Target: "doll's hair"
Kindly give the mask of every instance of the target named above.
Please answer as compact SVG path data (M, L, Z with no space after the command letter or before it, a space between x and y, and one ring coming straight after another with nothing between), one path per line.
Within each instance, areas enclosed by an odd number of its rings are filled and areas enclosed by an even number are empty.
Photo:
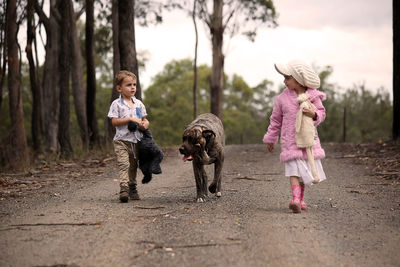
M117 85L121 85L124 79L128 77L130 77L134 79L136 82L137 78L136 75L133 73L129 71L125 70L121 70L115 77L115 84Z

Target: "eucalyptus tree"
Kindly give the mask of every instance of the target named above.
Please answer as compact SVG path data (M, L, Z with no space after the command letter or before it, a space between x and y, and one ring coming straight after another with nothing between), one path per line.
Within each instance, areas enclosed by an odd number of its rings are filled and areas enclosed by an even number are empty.
M87 116L87 121L89 136L89 140L91 148L95 144L99 145L99 134L97 121L96 116L96 74L95 55L94 32L95 23L94 22L94 0L86 0L86 5L85 9L86 13L85 36L85 47L87 74L87 82L86 80L87 88L86 106Z
M211 6L211 1L203 0L191 0L198 3L196 11L197 17L206 24L209 30L212 47L212 70L210 82L211 94L211 112L221 118L222 117L223 101L224 75L224 63L223 42L225 33L231 37L239 33L243 33L252 41L255 39L258 26L265 25L273 27L277 26L276 17L276 11L272 0L213 0ZM184 0L176 1L169 1L171 6L179 8L187 9L192 6L191 1Z
M60 153L63 158L69 158L72 154L73 150L70 139L70 122L69 124L70 116L70 104L69 100L70 92L70 85L71 63L71 59L70 38L62 38L60 45L59 65L60 71L60 110L58 135L58 139L60 146ZM61 30L65 36L71 36L71 22L70 17L72 16L68 1L62 1L60 8L61 14L61 19L64 23L61 23Z
M393 1L393 124L392 131L393 139L397 141L400 139L400 1Z
M43 119L42 108L42 88L40 84L39 73L39 67L37 47L36 28L36 24L34 14L35 13L34 6L34 0L27 0L27 40L26 49L25 49L29 65L30 84L32 95L32 107L31 130L32 136L33 150L37 152L41 152L43 143L42 137L43 131L42 117Z
M62 0L67 2L65 4L69 11L69 17L65 18L70 21L64 21L61 23L69 23L70 27L68 36L66 36L69 40L70 46L69 46L71 58L71 84L73 95L74 105L80 132L83 148L85 151L88 147L89 141L89 136L86 103L87 93L85 89L84 80L84 63L79 41L76 22L85 9L83 7L75 12L74 5L72 0Z
M29 164L28 149L24 124L24 119L22 103L21 84L20 62L17 35L18 28L17 19L17 5L16 0L8 0L6 10L6 24L5 31L7 52L8 72L8 80L9 100L11 123L10 134L12 149L12 151L10 163L13 168L26 168Z
M39 17L40 22L44 27L46 33L45 54L44 68L42 80L43 96L42 94L43 133L45 140L45 148L51 151L58 151L58 128L60 104L60 70L59 61L61 37L61 29L60 25L61 17L60 12L61 0L50 1L50 10L48 16L43 10L43 6L39 4L38 0L35 0L34 4L35 10Z
M3 88L5 80L5 73L7 61L6 60L7 55L6 50L5 37L6 15L6 8L7 2L6 0L2 0L1 2L0 0L0 110L1 110L3 99ZM1 117L1 112L0 114L0 119Z
M70 79L72 88L75 111L80 131L83 148L86 149L88 144L88 133L86 109L86 91L84 87L83 76L83 61L76 26L76 21L82 13L83 9L75 13L72 0L49 0L50 10L48 17L43 8L43 6L39 4L38 0L35 0L35 10L39 17L40 21L44 26L46 33L46 40L45 49L46 53L44 66L43 83L43 112L46 116L43 117L47 148L53 151L59 151L59 144L58 140L60 113L60 94L61 78L66 78L60 76L62 71L60 66L61 62L59 59L62 53L66 53L68 51L61 51L62 41L68 40L69 65L71 65L70 74ZM62 24L67 24L70 26L65 33L61 31ZM68 12L69 16L62 16L63 12ZM64 100L63 105L68 104Z

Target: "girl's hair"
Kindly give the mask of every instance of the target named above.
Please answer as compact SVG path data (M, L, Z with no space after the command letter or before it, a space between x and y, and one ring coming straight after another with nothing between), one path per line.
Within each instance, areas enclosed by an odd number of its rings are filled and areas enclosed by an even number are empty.
M131 77L135 80L137 79L135 74L129 71L125 70L122 70L116 75L115 80L115 84L117 85L121 85L123 81L126 77Z

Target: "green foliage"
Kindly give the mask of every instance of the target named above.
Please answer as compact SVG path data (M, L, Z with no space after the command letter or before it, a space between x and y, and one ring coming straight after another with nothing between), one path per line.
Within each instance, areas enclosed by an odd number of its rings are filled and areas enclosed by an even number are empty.
M326 92L327 98L323 103L326 109L327 116L325 121L317 128L322 142L343 142L343 115L346 108L346 142L366 142L384 140L389 140L391 135L392 113L392 104L389 93L382 88L373 93L366 89L364 85L356 86L348 90L344 90L327 81L333 71L331 67L327 66L319 71L321 82L321 91ZM173 61L167 64L162 72L154 77L151 86L144 91L144 102L147 109L151 130L157 143L162 146L180 145L183 128L193 120L192 88L193 84L193 68L192 61L188 59ZM260 143L263 136L268 126L275 96L279 93L271 89L273 84L267 79L252 89L238 74L231 77L226 77L224 93L223 123L225 128L227 144L239 144ZM105 122L110 104L111 91L113 84L110 65L104 64L109 72L99 72L97 76L96 114L101 137L105 132ZM29 85L28 65L22 64L21 86L26 132L29 144L32 145L31 128L32 96ZM198 67L198 113L207 113L210 109L210 91L209 84L211 69L205 65ZM8 148L6 145L9 139L10 121L7 84L3 93L3 104L0 112L0 138L4 156ZM70 102L70 133L75 152L80 150L80 135L75 113L71 91Z
M225 91L225 104L223 114L226 136L226 144L241 144L258 143L260 142L265 131L266 120L265 117L265 113L267 106L265 102L268 96L266 93L268 89L267 85L271 83L266 81L254 88L249 87L243 79L243 78L233 74L233 78L227 82L227 87ZM266 91L262 91L263 88Z
M383 88L379 88L375 94L366 89L364 85L355 86L341 94L338 92L340 88L328 83L327 80L334 70L328 66L320 72L321 84L321 91L325 92L327 96L327 100L323 102L326 109L326 119L318 128L319 134L321 141L340 142L344 141L349 142L365 142L390 140L392 119L392 104L389 92Z
M184 127L193 120L193 107L192 103L193 95L192 89L193 77L193 64L191 60L186 59L179 61L173 61L165 66L164 70L154 78L153 84L145 91L145 96L144 101L148 112L151 125L151 130L158 143L163 146L180 144ZM265 113L271 106L265 105L265 102L268 97L264 91L273 83L265 81L255 88L250 88L241 77L234 75L232 79L227 78L226 87L224 91L225 103L223 115L223 121L227 138L226 139L227 144L252 143L259 143L265 131L266 124ZM210 68L203 65L198 68L198 97L199 113L207 113L210 109L210 90L209 86L210 72ZM274 96L274 93L268 92L270 97Z
M148 117L151 124L151 130L159 145L171 145L180 143L184 126L193 120L192 90L193 74L193 68L191 60L182 60L180 61L173 61L165 66L164 71L155 77L153 83L144 93L145 96L144 101L149 116ZM210 73L209 67L200 66L198 70L198 92L199 112L203 113L209 110L209 103L208 81Z
M392 116L392 107L389 93L382 88L373 94L363 86L357 86L340 94L341 89L327 81L333 70L329 65L318 71L321 79L321 91L326 92L327 98L323 103L326 109L327 116L325 121L318 128L320 137L323 142L343 142L343 112L346 107L346 142L364 142L384 140L390 139ZM152 84L145 92L144 101L148 111L151 124L151 129L156 140L161 146L178 145L181 141L181 136L185 126L193 120L192 90L193 70L192 62L187 59L171 62L165 66L164 70L155 77ZM269 118L272 112L274 98L279 92L272 90L272 82L265 80L253 88L247 85L243 78L237 75L226 77L224 92L223 122L225 129L227 144L239 144L260 143L269 123ZM198 95L199 113L209 112L210 94L209 82L210 68L204 65L199 67L199 74L198 81L199 85Z

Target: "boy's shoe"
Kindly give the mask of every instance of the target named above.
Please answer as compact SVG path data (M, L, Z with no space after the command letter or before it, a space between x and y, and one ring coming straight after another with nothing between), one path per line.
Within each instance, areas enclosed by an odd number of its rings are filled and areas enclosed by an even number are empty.
M120 189L119 197L120 201L124 203L128 202L129 198L129 195L128 190L129 190L127 186L121 186Z
M136 186L137 185L129 185L129 198L132 200L140 200Z
M302 201L301 199L300 204L301 211L302 210L306 210L307 208L306 204L303 199Z
M294 213L299 213L301 212L300 201L298 200L294 200L290 202L289 207L293 212Z

